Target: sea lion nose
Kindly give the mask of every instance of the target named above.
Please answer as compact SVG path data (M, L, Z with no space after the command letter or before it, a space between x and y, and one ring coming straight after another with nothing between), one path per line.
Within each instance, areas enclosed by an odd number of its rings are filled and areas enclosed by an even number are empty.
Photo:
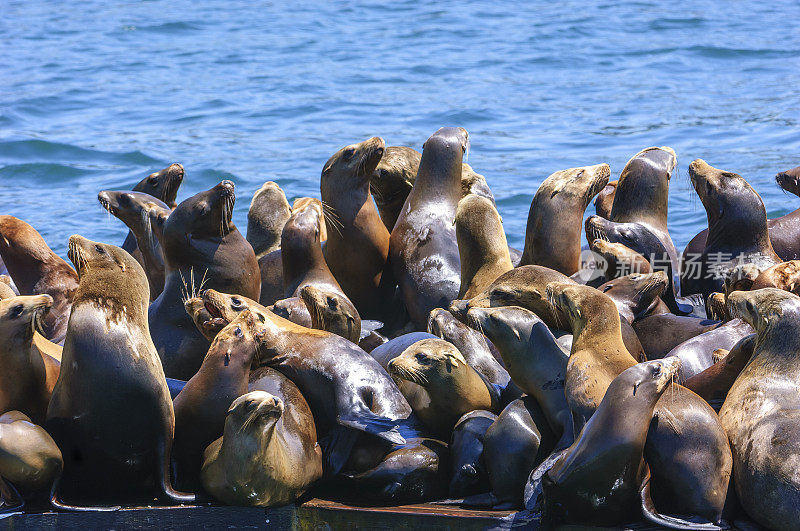
M220 182L220 186L221 186L228 189L232 191L235 189L235 184L231 181L226 179Z

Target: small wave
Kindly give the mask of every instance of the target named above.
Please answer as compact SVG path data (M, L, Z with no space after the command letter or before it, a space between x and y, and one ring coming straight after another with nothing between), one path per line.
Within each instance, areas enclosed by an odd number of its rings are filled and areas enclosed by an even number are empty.
M40 162L45 161L49 162L62 163L68 162L72 163L135 164L144 164L151 165L160 161L139 151L119 153L88 149L72 145L35 139L0 142L0 160L24 162Z

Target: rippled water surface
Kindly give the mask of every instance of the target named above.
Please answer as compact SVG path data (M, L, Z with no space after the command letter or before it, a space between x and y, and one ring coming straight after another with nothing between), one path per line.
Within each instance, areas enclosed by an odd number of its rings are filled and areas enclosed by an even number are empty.
M430 134L443 125L462 125L471 133L470 165L488 178L512 245L522 247L529 202L543 178L565 167L609 162L615 179L630 156L647 145L670 145L679 153L679 171L672 177L669 227L679 249L705 225L705 214L686 177L688 162L699 157L718 167L741 173L761 194L772 217L800 207L800 199L784 194L773 182L774 173L800 164L800 41L796 27L800 9L796 2L481 2L357 1L256 3L213 0L197 3L179 0L120 3L63 0L59 2L3 0L0 7L0 211L28 220L63 257L71 233L114 243L121 243L126 228L103 211L95 197L101 189L123 189L172 162L182 162L188 171L179 200L229 177L238 185L234 220L243 230L250 196L265 180L277 180L289 198L319 194L319 175L326 159L341 146L378 134L390 145L420 146Z

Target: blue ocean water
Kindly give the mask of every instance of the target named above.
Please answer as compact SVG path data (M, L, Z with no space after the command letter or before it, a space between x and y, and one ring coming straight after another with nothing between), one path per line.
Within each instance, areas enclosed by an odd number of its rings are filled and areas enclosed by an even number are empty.
M319 194L319 176L325 160L341 146L379 134L390 145L420 146L430 134L443 125L463 125L471 135L470 165L488 178L511 244L521 248L530 201L542 179L561 168L608 162L615 179L629 157L647 145L669 145L679 153L679 171L673 176L670 198L670 231L679 249L706 224L705 214L686 177L687 164L699 156L713 165L742 174L761 194L772 217L800 208L800 199L785 194L774 184L774 173L800 164L800 37L796 29L800 4L788 1L758 2L499 1L421 2L415 0L272 2L158 0L139 2L3 0L0 5L0 211L31 222L62 257L71 233L113 243L122 242L126 227L102 210L95 197L101 189L123 189L172 162L184 163L187 172L179 200L228 178L238 185L234 220L243 230L250 196L265 180L277 180L289 198Z

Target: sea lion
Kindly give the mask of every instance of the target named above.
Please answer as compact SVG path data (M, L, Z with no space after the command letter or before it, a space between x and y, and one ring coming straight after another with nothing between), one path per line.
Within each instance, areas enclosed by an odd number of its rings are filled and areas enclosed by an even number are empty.
M610 171L608 164L566 169L552 174L541 184L532 201L528 217L523 255L520 265L539 265L548 267L569 276L577 272L580 265L581 243L581 220L590 201L608 182Z
M451 479L447 495L451 498L458 498L470 494L481 492L488 487L488 475L483 457L484 439L486 432L496 419L496 415L488 411L478 410L463 415L454 426L449 448L451 453Z
M666 356L671 350L686 341L718 327L723 323L714 320L688 316L680 316L669 313L659 313L661 314L650 315L634 322L633 327L643 346L647 359L660 359Z
M249 309L243 311L216 335L199 370L186 384L174 400L175 424L175 435L172 454L176 465L176 475L181 487L196 490L204 451L213 441L222 435L226 416L232 402L248 391L250 368L257 355L257 345L255 337L255 314Z
M169 467L174 425L174 412L161 363L150 336L147 317L149 288L144 270L130 254L115 246L98 243L74 234L69 241L69 257L79 274L80 284L75 294L64 347L62 368L48 408L45 426L62 451L65 463L62 481L54 487L53 505L64 508L58 497L122 501L132 495L151 494L154 482L161 494L171 501L185 503L194 501L195 496L175 491L170 484Z
M166 204L170 210L176 208L176 202L177 192L183 180L185 173L183 166L177 163L174 163L169 166L157 172L152 173L143 179L132 188L132 191L147 194ZM141 256L138 251L136 238L133 233L129 231L121 247L130 253L144 266L141 262Z
M654 273L640 274L631 274L613 279L599 286L598 290L605 294L613 300L622 318L627 322L632 323L649 315L668 314L669 310L660 298L660 296L668 286L668 279L662 270Z
M458 299L471 298L481 292L502 274L513 269L502 221L493 203L484 197L470 194L459 201L455 218L456 236L461 266L461 282Z
M361 319L355 307L345 296L326 290L318 288L312 284L307 284L300 291L300 297L309 311L312 323L312 328L323 330L336 334L357 344L361 336Z
M590 247L592 251L598 254L604 259L607 264L607 268L604 274L605 281L607 281L633 274L647 274L653 271L651 266L645 257L621 243L614 243L601 239L594 239L591 243Z
M636 519L640 515L639 487L644 477L643 454L649 426L656 404L677 373L680 362L675 357L635 365L621 372L610 384L597 410L573 443L559 458L545 475L542 482L543 496L543 520L549 524L570 523L574 524L615 525Z
M522 508L524 488L531 471L550 454L556 442L556 438L551 432L546 418L536 400L531 396L524 396L507 405L488 429L484 437L484 459L489 477L491 489L490 502L494 509L502 510Z
M363 142L344 147L338 151L326 162L322 172L320 187L323 204L330 208L329 216L337 220L337 229L329 233L324 252L325 260L344 293L350 299L361 314L370 319L381 318L386 310L385 305L393 292L393 286L381 281L389 250L389 232L381 220L370 193L370 179L384 152L385 142L379 137L373 137Z
M706 300L706 310L709 318L725 322L730 320L731 316L727 308L727 298L725 293L715 292L709 295Z
M283 227L291 214L291 209L283 191L278 184L272 181L267 181L255 193L251 201L247 216L248 220L246 239L252 246L258 260L266 254L280 248L281 242L281 234Z
M33 334L45 317L54 300L48 294L34 296L18 296L0 300L0 414L10 411L17 410L41 424L45 417L51 393L47 386L47 369L42 355L33 345Z
M790 260L776 265L761 272L751 285L750 290L756 290L769 287L773 287L797 294L800 294L800 260Z
M458 295L460 284L460 260L453 226L458 202L461 196L462 159L469 146L468 132L462 128L441 128L425 142L417 178L391 234L389 255L402 297L411 318L419 330L425 329L430 311L438 307L447 307Z
M38 232L27 223L12 216L2 215L0 219L0 256L8 269L9 273L21 295L34 295L47 294L53 297L53 304L42 324L45 338L58 343L63 341L66 333L73 295L78 285L78 275L66 262L52 251Z
M403 334L394 338L372 350L369 354L374 359L385 369L388 369L388 365L390 361L398 356L411 345L424 339L432 339L438 336L425 332L411 332L413 333Z
M617 185L618 185L618 180L609 181L603 189L596 196L593 203L596 210L596 214L604 218L609 219L612 208Z
M284 290L282 262L282 253L280 248L264 255L258 259L258 263L261 282L261 289L259 297L259 301L263 306L268 306L283 298Z
M299 297L300 291L305 285L312 285L345 297L345 293L330 270L322 251L320 243L320 227L321 217L318 210L309 205L299 210L294 211L284 226L281 238L281 256L283 271L284 297Z
M320 235L320 242L324 242L328 239L327 232L327 224L326 219L329 215L326 211L330 212L330 208L326 209L325 206L320 199L309 197L299 197L292 202L291 213L297 212L308 207L314 208L319 213ZM330 216L331 224L337 227L336 219Z
M266 308L285 319L289 320L296 324L309 328L314 328L311 314L309 308L300 297L291 297L274 302L276 303Z
M164 291L151 305L149 311L150 332L168 377L187 380L198 370L209 345L208 341L200 334L184 309L184 301L194 295L199 288L211 288L255 299L260 295L260 278L257 261L253 249L230 220L235 199L234 186L231 181L223 181L210 190L196 194L180 203L168 218L164 230L162 245L166 269Z
M461 353L449 342L436 338L422 340L409 346L404 352L389 362L388 371L417 415L430 431L445 440L449 440L455 423L466 413L476 410L499 412L499 393L492 393L487 382L468 364ZM416 385L410 392L407 388L406 381ZM418 392L416 386L421 387L425 393Z
M717 349L728 353L720 360L715 360L714 364L701 372L694 375L684 381L683 385L705 399L715 410L719 411L732 385L752 356L756 338L755 334L750 334L739 341L728 351Z
M449 311L441 309L434 309L429 316L428 331L434 335L453 344L463 356L467 363L491 383L501 388L508 386L510 379L510 375L494 355L484 334L457 320Z
M167 204L147 194L139 192L125 192L101 191L98 195L98 201L107 211L125 223L135 238L135 244L139 254L138 260L143 267L147 275L150 287L150 300L155 300L163 289L164 281L164 259L158 235L163 234L163 226L172 211ZM158 225L158 230L154 230L154 225Z
M0 298L4 299L5 298L13 297L19 295L12 287L13 282L10 276L6 275L0 275Z
M708 331L687 340L674 347L666 355L680 358L682 363L679 375L682 381L687 379L703 371L714 364L713 355L714 351L719 348L730 349L741 339L753 333L753 329L745 322L740 319L733 319Z
M734 459L735 487L740 502L749 516L759 524L771 529L794 529L800 519L800 480L798 480L796 463L800 448L798 429L799 382L797 354L800 350L798 324L800 320L800 297L771 287L754 291L732 293L728 298L733 312L751 324L756 331L757 337L752 357L731 386L719 415L721 421L729 437Z
M55 442L45 430L32 422L30 418L18 411L9 411L0 416L0 482L6 480L25 493L36 493L48 489L56 477L61 473L63 465L62 454Z
M522 391L535 398L540 406L557 441L555 448L559 450L568 447L574 440L572 416L564 391L564 383L567 370L568 354L563 351L550 331L541 319L532 312L519 307L501 307L499 308L472 308L468 314L468 320L485 334L498 348L514 382Z
M212 443L205 451L201 475L205 489L217 499L229 505L257 506L264 507L285 505L294 501L322 476L321 451L314 438L298 427L298 420L288 410L293 406L270 394L262 391L253 391L238 397L230 406L224 423L224 435ZM307 419L299 419L306 424Z
M360 433L372 435L391 443L402 444L406 441L397 431L411 413L411 408L384 369L368 354L351 342L331 333L299 326L272 313L259 306L253 305L249 308L256 314L259 343L259 363L278 370L295 383L312 408L323 451L325 471L329 475L336 475L345 464ZM204 307L218 324L228 324L245 308L232 306L232 297L207 289L203 294Z
M725 276L733 267L748 264L762 271L781 262L770 241L765 208L760 196L740 175L715 168L698 158L689 165L689 174L694 188L702 202L707 214L709 230L703 250L698 256L686 256L681 271L681 284L683 293L702 293L704 300L713 292L722 290Z

